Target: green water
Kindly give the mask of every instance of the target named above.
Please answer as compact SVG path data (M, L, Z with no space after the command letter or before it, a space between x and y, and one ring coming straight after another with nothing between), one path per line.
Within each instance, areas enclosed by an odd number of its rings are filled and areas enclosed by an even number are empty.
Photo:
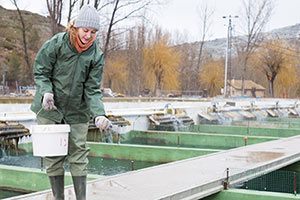
M91 174L105 175L106 176L118 174L130 171L133 169L136 170L153 166L159 165L161 163L148 162L136 161L126 160L114 159L94 157L89 157L88 172ZM31 153L24 153L6 152L6 155L0 157L0 164L15 166L34 168L41 168L41 158L33 156ZM69 171L69 166L67 163L65 166L66 171Z
M95 174L107 176L112 175L123 173L133 170L136 170L157 165L161 163L146 162L126 160L114 159L103 158L95 157L89 157L89 161L88 168L89 174ZM34 168L41 169L41 158L33 156L32 153L19 152L11 151L6 151L2 150L0 153L0 164L15 166ZM7 190L0 189L0 199L17 196L25 193L23 193ZM66 171L69 171L69 165L68 162L65 166ZM44 158L43 161L44 164ZM42 167L45 168L45 166Z
M18 196L24 194L24 193L17 192L5 190L0 189L0 199L9 198L9 197Z

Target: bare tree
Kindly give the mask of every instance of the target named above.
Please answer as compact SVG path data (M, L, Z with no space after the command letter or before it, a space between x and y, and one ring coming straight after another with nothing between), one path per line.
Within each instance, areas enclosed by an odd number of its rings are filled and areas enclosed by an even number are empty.
M243 12L241 18L243 22L243 26L247 28L246 31L246 41L243 41L241 45L238 50L241 59L241 63L243 68L242 79L242 94L246 93L245 92L245 80L247 72L247 67L249 59L251 55L257 47L257 46L262 39L262 32L270 18L272 12L274 7L272 0L243 0Z
M50 16L51 21L51 25L52 35L54 35L59 32L59 26L61 22L62 16L62 14L63 0L46 0L47 6L48 11Z
M192 73L190 78L191 80L192 86L191 90L192 89L196 90L200 88L201 83L199 79L199 75L201 71L201 66L203 63L203 53L205 41L207 40L208 35L211 28L214 11L213 9L209 7L207 3L204 4L200 4L197 9L197 11L199 18L200 24L199 22L200 28L200 35L199 48L195 67L192 68L193 73Z
M68 23L69 23L72 17L72 15L74 8L76 4L79 4L79 7L82 8L82 6L86 4L90 4L90 0L87 1L83 0L69 0L69 4L68 17ZM94 6L97 10L98 9L100 4L103 1L101 0L94 0Z
M101 43L102 48L103 46L104 58L106 58L108 54L112 51L119 49L121 44L117 43L113 44L112 41L114 37L117 37L131 29L129 28L122 28L121 23L129 20L134 18L141 19L146 19L146 11L150 9L150 7L155 5L159 5L159 0L121 0L123 1L117 0L103 0L97 4L99 13L102 19L101 21L108 22L108 24L101 25L106 28L107 32L105 32L99 37L103 37L99 40L103 42ZM138 82L138 92L139 94L140 89L140 85ZM105 80L102 78L103 82ZM123 45L124 46L125 42Z
M69 0L69 4L68 17L67 22L69 23L71 19L73 10L75 5L78 1L79 0Z
M18 5L17 0L11 0L12 4L16 7L19 17L20 21L22 26L21 27L23 43L24 57L26 64L29 75L29 77L27 77L30 82L33 80L32 77L31 66L29 57L28 52L28 50L26 38L26 28L24 19Z
M128 63L128 69L129 77L132 77L128 81L129 86L128 84L129 94L132 95L140 95L142 90L142 73L143 55L143 51L145 47L146 33L146 28L144 24L143 24L135 29L130 30L127 35L127 39L126 48Z
M85 3L85 0L81 0L80 4L80 8L82 8Z
M201 64L202 57L204 44L208 36L209 32L211 28L214 11L214 9L209 8L207 4L203 4L205 5L200 5L200 7L198 7L198 13L200 21L201 30L200 31L200 38L201 38L199 42L200 43L199 50L197 65L197 71L200 72Z
M104 58L105 58L107 54L108 48L109 43L111 34L112 32L112 28L114 24L115 18L116 13L118 9L119 0L116 0L114 4L114 5L110 21L108 28L106 39L105 45L104 48Z
M199 87L194 83L199 81L199 74L196 74L194 69L198 67L196 66L197 62L198 50L199 46L195 44L188 44L186 43L179 46L175 48L177 48L180 50L181 54L181 62L179 66L180 73L179 74L179 78L181 86L181 90L187 91L191 92L195 90L199 90Z
M109 19L109 23L107 27L107 32L105 38L106 36L104 47L104 55L106 58L106 56L110 49L110 40L113 35L112 34L114 27L118 25L120 23L125 21L126 20L134 18L145 18L145 10L149 9L152 6L158 4L159 0L121 0L123 1L117 0L108 0L106 1L102 1L102 2L101 6L97 9L100 10L106 7L106 9L109 5L111 8L110 17L108 17Z
M101 0L94 0L94 6L97 10L100 4Z

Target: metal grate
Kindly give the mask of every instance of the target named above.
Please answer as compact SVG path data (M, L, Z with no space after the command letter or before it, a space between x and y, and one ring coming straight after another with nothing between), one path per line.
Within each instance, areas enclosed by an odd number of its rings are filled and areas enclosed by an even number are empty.
M300 192L300 173L296 172L286 171L282 170L279 170L272 172L254 179L245 182L241 188L246 189L262 191L280 192L284 193L288 193L299 194Z

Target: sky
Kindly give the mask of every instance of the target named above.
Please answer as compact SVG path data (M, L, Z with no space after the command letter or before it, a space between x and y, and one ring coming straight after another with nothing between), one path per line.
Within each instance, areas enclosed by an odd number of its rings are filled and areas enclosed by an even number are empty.
M228 19L229 18L225 19L221 17L230 15L233 16L240 15L241 13L242 4L243 0L173 0L166 9L165 8L161 14L160 20L158 23L163 25L167 29L171 31L177 30L183 33L188 32L192 40L200 40L200 33L199 8L201 11L201 5L207 4L209 8L214 9L213 21L211 29L212 38L219 38L227 36L227 31ZM274 0L275 5L273 13L267 26L266 31L286 26L293 25L300 23L300 0ZM234 26L239 23L239 18L232 20L233 27Z
M228 19L221 18L224 16L232 15L230 16L240 15L243 0L169 0L169 2L161 8L156 10L152 16L152 22L157 24L165 30L172 33L177 32L186 36L188 42L200 40L200 25L199 10L201 10L201 5L207 4L209 8L214 10L212 26L210 30L209 39L221 38L227 36L227 31ZM275 6L271 17L265 31L292 25L300 23L300 0L274 0ZM46 14L45 8L41 8L45 5L46 0L19 0L20 4L20 9L24 9L33 12L42 14ZM0 4L6 8L12 9L13 7L9 0L0 0ZM233 26L239 23L240 18L232 19Z

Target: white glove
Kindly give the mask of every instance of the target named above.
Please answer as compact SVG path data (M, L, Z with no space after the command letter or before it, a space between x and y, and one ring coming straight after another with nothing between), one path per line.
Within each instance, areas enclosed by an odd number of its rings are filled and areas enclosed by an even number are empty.
M56 108L54 104L54 100L53 95L52 93L45 93L43 97L43 100L42 105L43 109L48 110L55 110Z
M111 122L104 116L97 116L95 119L95 124L101 131L105 131L111 126Z

